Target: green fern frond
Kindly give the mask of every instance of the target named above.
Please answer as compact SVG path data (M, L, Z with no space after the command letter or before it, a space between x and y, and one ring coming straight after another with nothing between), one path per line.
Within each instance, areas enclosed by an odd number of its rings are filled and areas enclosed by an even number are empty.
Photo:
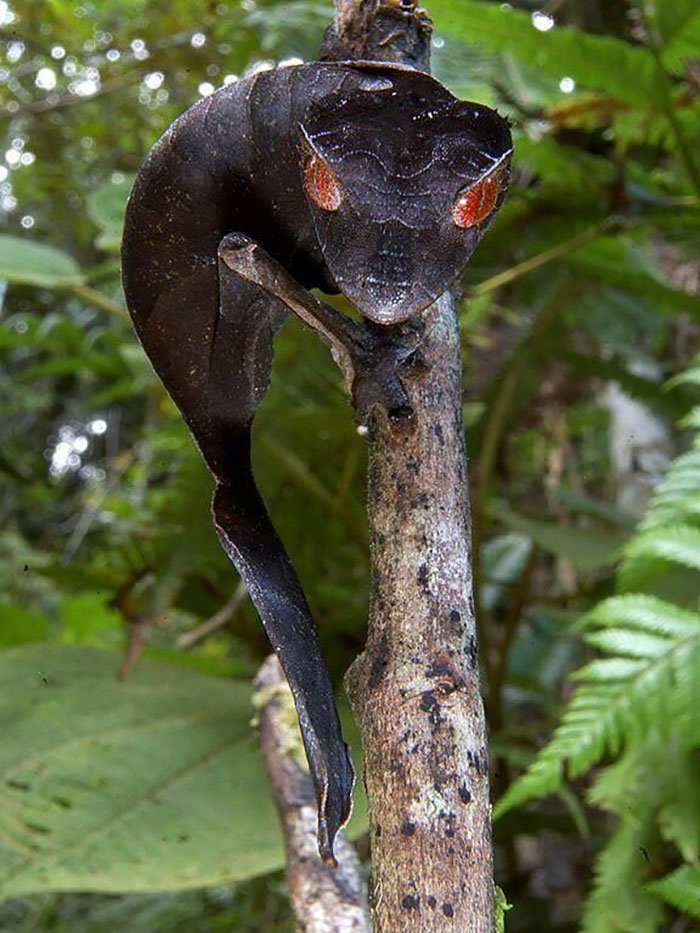
M694 865L685 865L666 877L648 884L646 890L658 896L677 909L696 918L700 918L700 866Z
M647 108L652 105L662 109L667 105L659 83L656 63L652 53L646 49L609 36L594 35L571 28L555 26L546 31L536 29L529 14L496 4L488 4L471 0L443 0L433 12L437 29L469 43L476 43L496 52L507 52L542 75L549 76L558 83L564 71L583 87L602 91L617 99Z
M695 622L683 630L683 635L664 638L619 628L600 632L588 637L607 649L622 647L621 655L633 653L633 658L616 656L593 661L577 672L576 679L586 681L574 694L550 743L541 751L528 771L508 791L494 809L495 818L529 799L541 797L560 788L566 776L574 778L586 772L608 753L614 756L636 739L648 724L659 721L661 710L668 716L673 711L669 726L693 710L697 701L695 685L700 681L700 616L695 616ZM683 619L683 610L658 601L662 606L660 619ZM635 636L640 638L640 648L632 650ZM694 614L687 613L689 623Z
M626 547L626 556L631 559L639 557L647 557L674 562L693 569L700 570L700 529L686 525L677 525L669 527L654 527L634 537Z
M581 926L581 933L657 933L663 918L663 908L657 899L644 893L644 884L648 877L649 865L654 856L655 837L653 821L648 817L640 822L632 819L622 821L603 849L596 864L593 888L585 906Z
M700 406L697 406L690 411L679 423L680 427L686 429L696 429L700 430Z
M690 637L697 632L700 625L700 617L694 612L684 609L652 596L640 594L630 594L608 598L600 603L589 612L584 620L586 624L612 627L621 626L649 633L680 638Z
M693 916L700 916L700 807L700 775L697 761L700 733L700 614L690 597L688 609L653 595L633 592L604 599L582 619L586 642L603 654L572 675L579 683L549 744L541 750L526 773L508 791L495 808L496 817L522 802L560 790L565 780L579 777L609 755L614 761L598 774L587 795L588 803L616 815L619 824L597 860L593 889L584 907L582 933L656 933L665 919L663 901ZM669 568L686 576L700 569L700 437L689 450L674 461L653 495L648 512L626 546L617 584L647 588ZM670 876L654 882L656 851L666 859L670 845L688 863ZM675 382L700 382L700 367ZM700 427L700 409L696 408L685 424Z

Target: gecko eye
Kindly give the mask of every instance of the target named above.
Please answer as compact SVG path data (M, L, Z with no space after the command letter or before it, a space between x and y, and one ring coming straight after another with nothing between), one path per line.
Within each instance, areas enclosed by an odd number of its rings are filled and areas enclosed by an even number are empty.
M344 198L342 185L336 174L321 157L314 153L309 153L306 158L304 166L304 186L307 194L321 209L329 212L336 211L340 206Z
M452 210L452 217L455 224L463 230L480 224L491 214L497 202L500 193L503 176L503 169L497 169L473 185L461 191L454 202Z

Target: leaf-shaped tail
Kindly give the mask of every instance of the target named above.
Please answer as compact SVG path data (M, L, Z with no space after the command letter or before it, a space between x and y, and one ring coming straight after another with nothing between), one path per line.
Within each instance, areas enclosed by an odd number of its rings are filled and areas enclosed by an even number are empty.
M295 571L268 516L249 469L244 466L249 455L249 432L245 431L236 442L238 449L235 461L244 467L216 486L213 502L214 521L223 546L245 582L262 620L271 643L280 660L294 697L318 803L319 850L325 862L334 863L333 840L349 817L354 774L347 747L343 741L332 688L323 658L315 626Z

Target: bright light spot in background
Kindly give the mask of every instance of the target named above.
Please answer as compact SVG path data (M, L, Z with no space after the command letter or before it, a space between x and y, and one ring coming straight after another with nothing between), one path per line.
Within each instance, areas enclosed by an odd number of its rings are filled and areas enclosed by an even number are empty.
M38 88L49 91L55 88L57 80L55 71L51 68L47 67L43 67L36 73L35 83Z
M192 47L197 48L201 48L206 42L206 35L200 32L193 34L191 39L191 43Z
M27 151L22 153L20 161L21 165L28 166L34 163L36 158L34 152Z
M11 149L5 152L5 159L8 164L12 167L18 166L21 160L21 155L19 151L15 149Z
M565 77L560 80L559 86L560 90L564 93L571 93L575 88L575 81L570 77Z
M79 453L83 453L87 450L89 445L89 441L87 437L83 435L78 435L73 441L73 449Z
M9 174L9 170L4 166L0 166L0 183L5 181L7 178Z
M162 84L164 80L164 74L160 72L154 72L146 75L143 80L144 85L151 90L157 90Z
M209 96L213 93L215 89L213 85L209 82L202 82L198 87L198 93L203 97Z
M21 226L25 229L31 229L35 223L35 218L31 215L26 215L21 218L20 222Z
M0 24L10 24L15 21L15 15L9 7L9 4L4 0L0 0Z
M99 89L99 84L97 80L86 79L71 83L69 90L78 96L87 97L96 94Z
M65 57L66 51L64 47L60 45L54 45L51 50L51 57L56 60L59 60Z
M144 41L141 39L134 39L131 43L131 47L134 57L138 60L143 60L148 58L149 54Z
M446 41L441 37L437 36L432 39L431 43L433 48L440 49L444 47Z
M531 17L533 25L539 31L545 32L551 29L555 24L553 17L540 11L533 12Z
M107 432L107 421L101 418L96 418L89 422L87 426L88 432L94 435L101 435Z
M106 57L108 61L113 62L117 61L120 57L120 52L116 49L109 49L106 53Z
M19 41L12 41L7 48L7 59L12 63L18 61L25 51L25 46L23 42Z

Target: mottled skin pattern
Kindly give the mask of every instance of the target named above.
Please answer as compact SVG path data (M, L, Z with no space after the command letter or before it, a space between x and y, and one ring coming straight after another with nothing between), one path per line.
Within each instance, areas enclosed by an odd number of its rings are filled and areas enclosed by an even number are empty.
M126 300L142 345L185 419L217 483L212 510L221 542L246 584L293 691L319 806L319 847L324 859L333 861L333 838L350 813L353 769L342 737L332 690L310 612L293 567L269 519L252 477L249 433L255 410L267 388L272 364L272 337L286 314L283 302L232 272L219 253L241 233L257 242L304 286L343 292L368 320L392 325L418 314L450 286L466 262L505 195L511 141L506 122L484 106L460 102L430 76L401 67L366 63L315 63L252 75L197 103L171 125L143 163L127 208L122 257ZM489 215L471 226L458 226L452 214L456 199L483 178L498 179L499 195ZM331 210L325 210L306 194L303 171L310 158L319 158L340 192Z

